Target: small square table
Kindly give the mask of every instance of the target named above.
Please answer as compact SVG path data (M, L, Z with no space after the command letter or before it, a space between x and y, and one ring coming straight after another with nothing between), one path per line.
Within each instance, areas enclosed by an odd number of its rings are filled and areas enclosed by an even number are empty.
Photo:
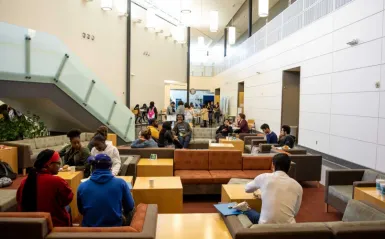
M12 169L14 173L18 174L18 154L17 147L5 146L4 148L0 149L0 160L1 160L8 163Z
M209 149L212 150L236 150L232 144L216 143L210 143L209 145Z
M366 201L376 206L385 210L385 200L382 200L380 195L378 195L375 187L355 187L354 190L354 199L357 200Z
M236 150L240 150L243 154L244 150L244 141L239 139L231 140L227 140L224 138L220 139L219 138L219 143L230 144L232 144Z
M160 177L167 176L172 177L173 175L173 159L159 159L151 160L147 158L141 158L138 164L137 165L137 177Z
M116 176L117 178L121 178L122 179L128 183L131 183L132 187L133 185L133 176Z
M262 211L261 210L262 202L260 198L255 197L253 193L246 193L245 190L245 185L243 184L225 184L227 185L222 185L221 196L221 202L226 203L234 202L239 203L245 201L249 204L250 207L258 212ZM259 189L256 193L260 195L260 190Z
M84 177L84 172L82 171L77 171L75 172L59 172L57 176L58 176L64 179L68 183L72 190L74 195L72 202L70 204L72 215L73 220L75 220L80 215L78 210L77 203L77 191L79 184L80 186L81 181Z
M183 207L183 189L180 177L137 177L132 191L135 203L136 206L140 203L151 204L158 204L158 213L182 213ZM154 179L154 187L150 188L149 181L150 179Z

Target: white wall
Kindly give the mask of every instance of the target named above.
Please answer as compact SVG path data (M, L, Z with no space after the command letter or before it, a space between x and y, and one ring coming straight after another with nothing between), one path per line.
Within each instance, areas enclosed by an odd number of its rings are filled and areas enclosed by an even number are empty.
M257 127L263 123L269 123L274 131L279 132L281 115L282 71L289 68L301 66L301 85L299 139L299 144L370 168L385 171L385 60L384 31L385 27L384 8L384 0L356 0L333 13L324 17L215 77L220 81L221 96L231 96L231 114L236 113L237 93L237 82L245 81L245 111L248 118L252 118L256 120ZM346 43L357 37L360 42L358 46L350 47ZM375 82L381 82L380 90L375 87Z
M131 54L131 73L135 75L131 77L131 106L138 104L148 103L154 101L158 109L162 109L168 107L164 105L165 93L165 80L173 81L186 82L187 76L187 47L174 43L171 38L166 39L165 34L157 33L150 29L145 29L145 17L146 11L132 3L132 11L135 12L136 16L142 19L142 23L132 23ZM159 20L160 25L159 27L167 31L173 26L162 20ZM148 52L150 56L143 55L144 52Z
M71 51L78 55L85 65L91 69L100 79L106 82L108 86L117 96L123 102L125 102L126 76L126 18L120 18L116 11L104 12L100 7L100 0L95 0L91 2L87 2L80 0L4 0L0 0L0 21L32 29L49 33L56 36L64 42ZM96 36L94 41L82 39L83 32Z

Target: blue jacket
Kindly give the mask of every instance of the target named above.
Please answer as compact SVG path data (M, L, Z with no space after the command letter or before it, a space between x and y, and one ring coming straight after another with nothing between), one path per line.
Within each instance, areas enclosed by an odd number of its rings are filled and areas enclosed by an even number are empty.
M77 198L78 210L83 216L82 226L87 227L107 227L122 226L122 209L124 209L125 214L133 210L134 206L134 202L127 184L123 179L114 177L109 169L97 169L92 174L89 180L80 184L77 193Z
M131 147L132 148L158 148L158 144L151 138L149 140L143 141L139 139L136 139L136 140L132 142Z
M276 134L272 131L271 132L271 133L266 135L266 140L268 144L276 144L278 143L278 139Z

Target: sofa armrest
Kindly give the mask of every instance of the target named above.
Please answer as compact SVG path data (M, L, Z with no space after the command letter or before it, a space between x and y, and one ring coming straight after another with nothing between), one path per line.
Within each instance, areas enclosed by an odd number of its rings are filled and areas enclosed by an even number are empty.
M352 198L354 198L354 195L355 187L376 187L376 182L374 181L357 181L353 182L353 193Z
M245 136L244 139L244 144L246 145L250 145L253 139L254 140L264 140L264 137L262 136Z
M26 168L33 167L33 163L31 158L32 152L32 150L29 144L18 143L14 142L2 142L1 144L8 146L15 147L17 147L18 155L18 167L22 169Z
M325 181L325 192L324 196L325 202L327 202L328 196L328 192L329 186L336 185L353 185L354 182L359 181L361 180L364 173L364 169L345 169L343 170L326 170Z
M288 176L289 176L294 179L296 178L296 164L295 162L291 162L291 164L288 172Z
M251 145L254 146L259 146L259 144L266 144L267 141L266 140L262 138L263 139L252 139L251 141Z
M133 176L133 181L135 182L136 177L137 165L141 157L139 156L141 155L120 155L122 159L123 158L127 158L123 163L123 159L122 161L122 168L120 174L120 176ZM128 164L129 165L125 164L127 160L130 160Z
M223 216L222 214L222 217L233 239L234 237L235 239L235 235L244 228L241 223L237 216L235 215L227 216Z

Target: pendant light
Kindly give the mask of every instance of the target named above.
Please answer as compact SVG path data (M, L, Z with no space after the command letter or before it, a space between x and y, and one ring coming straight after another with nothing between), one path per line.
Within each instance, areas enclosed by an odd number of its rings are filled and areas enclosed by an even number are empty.
M111 0L101 0L101 9L105 11L111 11L113 6L113 1Z
M210 32L217 32L218 30L218 20L219 16L218 15L218 11L210 11Z
M259 18L260 17L267 17L269 13L269 0L259 0L258 11Z
M235 44L236 40L236 28L233 26L229 27L228 28L228 34L229 44L231 45Z
M153 8L148 8L146 12L146 27L150 29L152 29L156 28L156 22L157 18L156 20L155 9Z

